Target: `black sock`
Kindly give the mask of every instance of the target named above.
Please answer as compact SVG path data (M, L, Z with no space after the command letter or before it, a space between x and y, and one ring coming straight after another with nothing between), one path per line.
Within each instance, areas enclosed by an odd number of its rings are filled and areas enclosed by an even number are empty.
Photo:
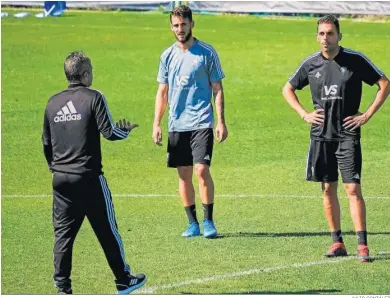
M361 245L367 245L367 231L359 231L355 234L357 234L358 244Z
M333 243L343 243L343 239L342 235L341 230L337 230L339 231L331 232L331 236L333 240Z
M211 220L212 222L213 218L213 203L211 204L201 204L203 205L204 215L204 219L207 220Z
M196 208L195 204L187 207L185 207L185 209L186 213L188 218L190 222L198 222L196 214Z

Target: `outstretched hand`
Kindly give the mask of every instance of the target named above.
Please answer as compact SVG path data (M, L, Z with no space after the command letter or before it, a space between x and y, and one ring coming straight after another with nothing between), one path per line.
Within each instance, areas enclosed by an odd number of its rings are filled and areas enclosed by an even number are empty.
M133 129L139 126L138 124L132 124L128 121L125 119L121 120L119 120L116 124L117 127L122 130L130 133Z

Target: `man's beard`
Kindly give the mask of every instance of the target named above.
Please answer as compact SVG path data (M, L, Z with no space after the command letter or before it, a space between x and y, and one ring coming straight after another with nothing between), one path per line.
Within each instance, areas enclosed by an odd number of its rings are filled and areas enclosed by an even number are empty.
M326 52L330 53L331 54L335 53L338 49L338 45L328 45L328 47L327 48L323 47L323 51Z
M179 41L181 43L186 43L192 36L192 31L191 29L187 36L186 35L183 41L180 41L177 35L175 33L175 36L178 42Z

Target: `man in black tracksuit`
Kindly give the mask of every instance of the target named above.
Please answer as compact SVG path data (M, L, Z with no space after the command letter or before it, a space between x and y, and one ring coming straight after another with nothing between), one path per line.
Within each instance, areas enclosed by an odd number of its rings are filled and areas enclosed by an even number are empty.
M101 92L89 88L93 82L92 67L90 59L80 52L72 52L65 60L64 69L69 85L67 89L51 97L46 107L42 136L44 152L48 165L53 175L53 223L55 235L54 254L54 281L59 293L72 294L70 274L72 262L72 252L74 241L86 215L103 249L110 267L114 274L118 293L126 295L145 284L146 278L144 274L131 275L129 266L125 260L123 244L117 227L111 194L102 171L100 137L100 133L107 139L112 141L126 139L132 129L139 125L131 125L127 120L120 121L115 125L108 109L106 99Z

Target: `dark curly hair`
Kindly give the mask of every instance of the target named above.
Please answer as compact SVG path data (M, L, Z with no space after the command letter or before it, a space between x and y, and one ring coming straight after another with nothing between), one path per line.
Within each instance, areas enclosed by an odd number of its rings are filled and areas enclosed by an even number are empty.
M172 12L171 10L170 16L170 20L172 23L172 17L174 16L178 17L187 18L191 21L192 21L192 11L189 7L185 5L183 5L176 7Z

